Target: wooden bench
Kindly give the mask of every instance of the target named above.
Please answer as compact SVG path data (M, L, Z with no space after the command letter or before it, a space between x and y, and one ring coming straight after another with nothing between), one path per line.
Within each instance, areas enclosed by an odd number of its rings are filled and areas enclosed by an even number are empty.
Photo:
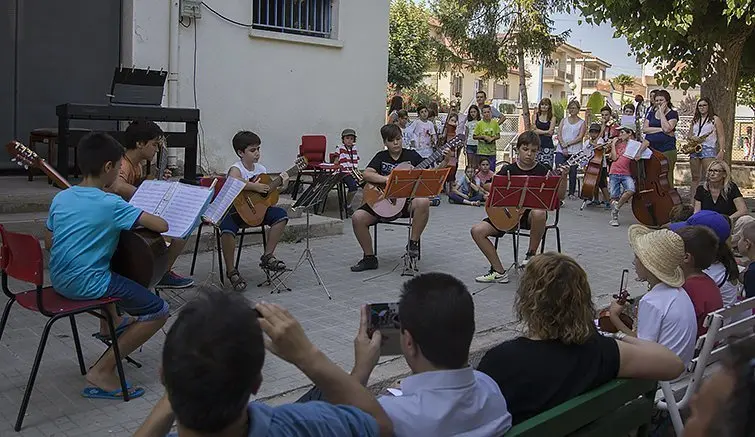
M657 387L657 381L633 379L616 379L593 390L576 397L515 426L504 435L504 437L560 437L564 436L577 437L622 437L637 429L637 437L647 436L654 404L654 397Z

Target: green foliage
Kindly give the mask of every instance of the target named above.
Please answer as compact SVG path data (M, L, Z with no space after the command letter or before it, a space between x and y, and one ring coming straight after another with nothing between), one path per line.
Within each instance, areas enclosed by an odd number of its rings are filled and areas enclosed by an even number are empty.
M511 103L500 103L498 109L499 111L504 114L513 114L516 110L516 105Z
M553 112L557 120L558 124L564 117L566 109L568 103L566 99L562 99L559 101L553 101Z
M751 110L755 111L755 79L750 79L741 81L738 89L737 100L737 104L748 106Z
M682 101L678 102L677 107L677 111L680 116L693 116L695 112L697 102L697 98L693 96L688 94Z
M393 84L399 89L413 86L421 82L425 72L430 64L432 47L431 42L429 24L429 14L425 7L411 0L391 0L389 16L389 53L388 82Z
M587 102L587 106L590 110L592 116L600 116L600 111L605 105L605 98L600 92L596 91L591 94Z
M425 83L420 83L416 85L402 90L402 95L404 103L403 108L409 112L416 112L416 108L420 105L428 106L432 102L438 102L440 112L448 112L449 108L449 101L439 95L438 91L433 87ZM392 96L395 95L395 88L389 86L387 90L387 95L386 105L387 107Z
M624 97L625 91L627 86L632 86L634 83L634 77L626 74L620 74L611 80L614 86L618 86L620 88L622 97L621 98L623 102Z
M473 71L482 73L484 78L502 79L507 77L510 68L517 66L517 54L523 53L530 57L550 59L550 55L559 44L563 43L568 33L554 35L553 21L549 18L548 13L566 11L569 7L568 0L513 0L509 1L489 0L431 0L431 9L440 24L439 33L448 46L437 50L435 54L441 69L458 69L463 66Z

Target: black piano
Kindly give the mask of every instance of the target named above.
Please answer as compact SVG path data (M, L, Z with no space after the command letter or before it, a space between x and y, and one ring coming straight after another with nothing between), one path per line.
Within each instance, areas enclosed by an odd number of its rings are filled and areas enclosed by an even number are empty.
M199 110L194 108L161 107L165 82L167 77L167 71L117 67L114 72L109 96L110 104L91 104L69 103L59 105L55 108L58 119L58 148L57 155L58 171L63 177L68 178L68 151L71 144L70 120L120 121L147 120L156 122L185 123L185 132L166 132L167 147L185 148L184 178L194 180L196 175L198 136ZM120 140L121 135L114 133L115 138Z
M189 108L176 108L146 105L106 104L89 104L67 103L56 106L56 111L58 122L57 171L64 177L68 177L68 159L70 136L69 127L71 120L99 120L116 121L149 120L157 122L185 123L185 132L166 132L167 147L185 148L184 178L192 180L196 178L196 173L198 142L199 109Z

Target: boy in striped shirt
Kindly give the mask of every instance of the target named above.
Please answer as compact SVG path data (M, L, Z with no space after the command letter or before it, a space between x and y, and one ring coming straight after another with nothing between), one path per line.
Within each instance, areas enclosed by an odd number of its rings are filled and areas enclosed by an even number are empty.
M346 185L348 189L345 202L346 211L348 216L353 215L353 209L351 203L358 189L358 185L354 177L348 171L352 169L358 169L359 155L355 145L356 139L356 133L354 129L348 128L343 130L341 135L343 144L338 146L336 152L338 155L337 161L341 168L346 173L342 180Z

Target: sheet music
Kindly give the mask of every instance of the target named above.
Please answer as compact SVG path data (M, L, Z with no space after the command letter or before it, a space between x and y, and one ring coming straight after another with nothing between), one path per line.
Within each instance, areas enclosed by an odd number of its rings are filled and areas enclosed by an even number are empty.
M209 206L202 217L206 220L213 224L219 224L232 204L235 198L242 192L246 185L246 182L232 177L228 177L216 197Z
M635 159L637 155L642 144L638 141L634 140L629 140L623 155L631 159ZM641 159L649 159L652 155L652 151L648 148L641 154Z
M176 182L171 182L156 180L145 180L138 188L128 203L142 210L151 214L155 214L162 201L167 201L169 197L169 193Z
M177 183L176 188L171 199L159 215L169 223L169 230L162 235L178 238L184 238L189 235L198 224L199 217L204 211L212 194L212 190L206 187L195 186L186 184Z

